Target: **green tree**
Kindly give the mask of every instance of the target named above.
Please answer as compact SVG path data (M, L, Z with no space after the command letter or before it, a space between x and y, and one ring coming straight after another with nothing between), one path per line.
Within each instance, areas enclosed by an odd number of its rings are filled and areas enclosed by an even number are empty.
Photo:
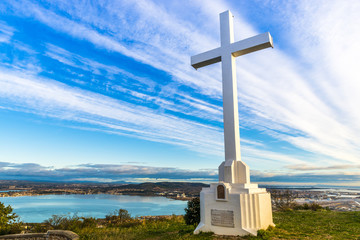
M123 224L129 222L131 222L133 219L130 214L129 214L127 210L123 209L119 209L119 210L113 212L113 213L106 216L106 221L110 224L116 225Z
M11 206L6 206L2 203L0 201L0 235L17 233L21 232L21 225L22 225L18 218L18 217L14 212L13 214L13 210Z
M118 212L118 217L120 222L124 222L125 221L130 220L132 219L130 214L129 214L127 210L123 209L119 209Z
M286 210L293 209L296 205L295 200L296 196L295 193L289 190L272 190L271 192L271 196L274 209L277 210Z
M185 214L184 219L186 224L189 225L195 225L199 223L200 221L200 199L201 198L197 197L190 200L189 200L187 204L187 208L185 208Z

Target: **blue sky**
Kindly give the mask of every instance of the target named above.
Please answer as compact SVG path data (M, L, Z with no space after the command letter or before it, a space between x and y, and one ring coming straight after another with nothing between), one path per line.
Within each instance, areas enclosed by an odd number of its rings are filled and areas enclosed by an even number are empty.
M360 185L360 93L359 71L360 37L360 1L153 1L149 0L123 1L42 1L10 0L0 2L0 179L13 179L75 181L127 181L131 182L154 181L217 181L217 166L223 161L223 139L221 81L220 63L196 71L190 65L190 56L219 47L219 13L230 9L234 16L235 41L268 31L273 35L275 47L236 58L239 96L239 111L242 159L251 167L251 181L265 184L302 185L324 184L356 186Z

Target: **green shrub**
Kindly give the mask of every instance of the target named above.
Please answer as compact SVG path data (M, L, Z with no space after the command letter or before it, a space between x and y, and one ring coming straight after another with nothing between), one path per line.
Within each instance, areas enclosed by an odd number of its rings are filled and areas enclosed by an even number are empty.
M45 232L49 229L47 225L43 223L28 223L26 228L27 232L34 233L41 233Z
M106 216L105 221L106 219L106 224L112 226L117 226L128 227L140 224L140 220L132 218L128 211L124 209L119 209L113 213Z
M187 208L185 208L185 212L184 219L186 224L189 225L197 225L200 221L200 199L201 198L197 197L190 200L189 200L187 204Z
M22 224L19 220L18 216L14 213L12 208L9 204L7 207L4 204L0 202L0 235L8 234L12 234L21 232L22 228Z
M265 240L270 238L270 236L268 232L265 230L261 229L257 231L257 237L261 239L264 239Z
M269 226L266 230L262 229L261 229L257 231L257 236L258 238L266 240L272 238L270 237L274 236L274 233L273 232L275 228L273 226Z
M313 202L315 203L307 204L309 203L305 203L301 205L298 204L294 205L293 209L296 210L310 210L315 211L323 209L323 207L317 203Z
M97 223L95 218L78 217L75 213L73 216L64 216L54 215L49 219L44 221L45 227L47 229L58 229L75 231L86 227L96 227Z
M315 203L311 203L310 208L311 210L315 211L323 209L323 207L317 203L313 202Z

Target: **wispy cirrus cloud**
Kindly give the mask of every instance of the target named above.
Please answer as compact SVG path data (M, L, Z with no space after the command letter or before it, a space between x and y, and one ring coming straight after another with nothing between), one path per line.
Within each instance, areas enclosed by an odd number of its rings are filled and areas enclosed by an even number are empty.
M222 135L222 129L193 121L181 119L177 117L160 112L156 112L152 109L142 106L132 104L99 94L66 85L49 79L31 76L23 73L13 72L4 73L3 70L0 76L0 97L4 102L11 101L13 105L12 110L21 111L54 118L90 124L90 129L97 130L113 134L125 135L142 139L177 145L191 150L197 152L222 156L223 152ZM287 162L288 163L301 164L305 162L304 158L293 157L275 153L264 149L260 150L256 148L259 143L243 139L242 144L245 157L253 161L255 166L261 166L275 160L279 163Z
M98 75L107 77L106 85L107 89L111 89L122 93L126 93L138 99L157 104L159 107L173 111L200 118L214 120L221 122L222 120L222 109L218 106L190 96L184 92L176 92L167 97L165 94L161 93L154 95L153 91L155 87L159 86L159 84L149 78L141 77L135 75L125 70L118 67L104 64L68 51L52 44L47 44L47 49L45 55L66 65ZM119 85L118 81L108 81L115 78L115 74L123 81L125 79L130 79L132 86L136 85L139 89L135 90L129 87ZM184 104L179 104L176 106L175 101L179 101ZM139 90L143 88L143 92Z
M360 165L358 164L348 165L350 164L344 165L337 165L323 166L305 165L290 165L285 167L292 170L305 171L310 171L329 170L338 170L347 169L351 169L355 170L360 169Z
M0 43L6 43L10 42L11 38L16 30L11 26L7 25L5 22L1 21L0 22Z
M93 12L92 20L83 15L81 9L84 7L80 4L71 5L61 4L63 11L71 13L78 17L80 21L78 22L65 17L31 2L24 0L11 2L12 7L18 11L14 14L24 14L29 17L33 17L45 25L69 35L77 39L87 41L96 46L114 52L116 52L150 65L157 69L172 73L176 80L191 87L196 87L199 91L209 93L215 93L219 97L221 84L219 79L214 79L211 74L199 73L194 76L194 72L189 63L189 48L194 49L194 45L200 47L209 46L217 44L214 40L212 44L208 44L207 36L199 33L194 26L180 19L176 19L169 13L164 10L161 10L160 6L150 1L137 1L133 4L123 2L119 2L120 5L125 5L124 8L112 8L112 4L103 5L113 19L98 19L103 17L96 6L88 10ZM110 29L117 34L102 34L97 31L98 28L103 29ZM125 18L131 13L141 17L135 20L132 18ZM121 27L113 22L123 23ZM94 20L99 20L96 25ZM129 40L130 44L123 40ZM80 12L74 11L75 8Z
M19 73L7 73L1 72L0 77L0 94L2 101L12 101L13 104L17 103L18 110L61 119L89 123L103 127L107 130L115 131L119 134L126 134L136 136L143 139L180 145L190 148L195 151L206 152L212 148L214 154L221 154L222 144L216 139L221 139L221 132L219 129L195 122L187 120L181 120L173 116L157 113L145 107L137 105L133 105L98 94L67 86L58 82L47 79L36 78L28 76L19 77ZM138 117L140 112L141 118Z

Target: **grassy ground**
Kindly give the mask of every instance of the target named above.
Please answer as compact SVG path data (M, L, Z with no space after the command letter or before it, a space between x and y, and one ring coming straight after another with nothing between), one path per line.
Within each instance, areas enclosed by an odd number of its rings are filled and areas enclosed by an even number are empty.
M185 225L182 217L174 217L169 220L165 220L145 221L140 224L124 227L88 228L83 228L76 231L80 236L82 240L120 240L124 239L128 240L135 239L139 240L144 239L168 240L175 239L207 239L211 240L222 239L340 239L351 239L360 240L360 212L345 212L323 211L288 211L284 212L274 212L274 220L276 227L267 231L261 231L258 237L247 236L242 238L238 237L227 237L217 236L210 233L205 233L197 235L193 235L194 226Z
M273 231L269 231L270 239L342 239L360 239L360 212L346 212L324 211L288 211L286 212L278 212L274 214L274 221L277 226Z

